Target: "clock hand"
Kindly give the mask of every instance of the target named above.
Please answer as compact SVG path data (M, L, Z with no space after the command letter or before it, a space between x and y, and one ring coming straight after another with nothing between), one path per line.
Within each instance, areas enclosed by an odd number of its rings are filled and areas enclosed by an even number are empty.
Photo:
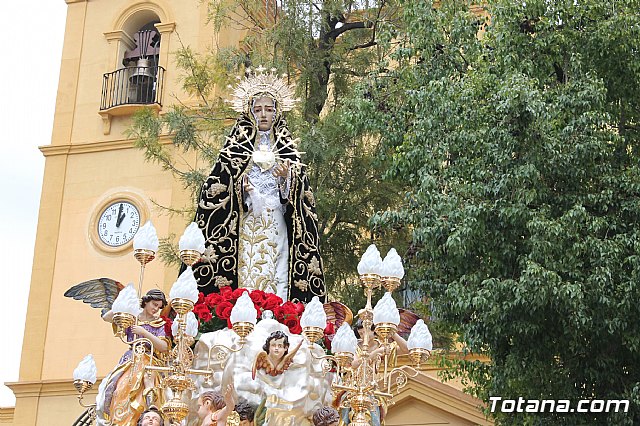
M123 212L123 204L120 204L119 212L118 213L118 217L116 223L116 227L119 227L126 215Z

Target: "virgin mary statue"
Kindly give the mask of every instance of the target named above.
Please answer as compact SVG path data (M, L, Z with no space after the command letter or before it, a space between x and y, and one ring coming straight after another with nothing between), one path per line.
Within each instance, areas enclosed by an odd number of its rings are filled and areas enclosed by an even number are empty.
M275 71L267 72L261 66L237 85L230 102L234 110L240 113L209 176L202 186L195 219L205 236L206 248L202 261L194 266L194 273L202 291L207 295L223 286L242 287L277 293L281 298L309 302L314 295L324 299L326 293L319 249L319 240L315 200L295 142L281 113L291 110L295 104L294 91Z

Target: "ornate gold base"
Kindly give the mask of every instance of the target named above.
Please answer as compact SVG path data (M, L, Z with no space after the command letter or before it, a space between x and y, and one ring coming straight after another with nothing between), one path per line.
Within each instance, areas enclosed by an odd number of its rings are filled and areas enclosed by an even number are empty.
M182 262L189 266L192 266L200 260L202 256L202 254L196 250L184 250L180 251L180 258Z
M363 418L356 419L354 415L354 420L349 424L352 426L371 426L371 424L366 418L366 416Z
M401 279L396 277L386 277L382 278L382 284L387 291L392 293L395 290L399 287L401 283Z
M371 289L371 290L375 289L379 287L381 283L381 278L379 275L375 274L362 274L364 275L360 275L360 280L364 288Z
M189 411L187 404L179 399L174 397L174 398L166 402L161 408L162 413L173 423L179 423L186 418Z
M134 256L137 261L143 266L152 261L155 257L155 252L151 250L141 249L138 249L134 250Z
M194 308L194 303L190 300L182 298L175 298L171 301L171 305L175 312L180 315L185 315Z
M73 382L74 386L80 395L80 397L88 390L93 386L93 383L89 382L90 381L80 380L78 379Z
M234 331L240 338L240 342L243 343L246 341L246 337L252 332L254 328L254 324L253 324L249 322L237 322L232 325L232 327Z
M187 389L193 388L194 384L193 380L187 376L183 374L172 374L164 379L164 386L168 387L175 391L181 392Z
M393 333L397 332L397 327L395 324L391 323L380 323L375 326L375 333L384 341L386 341L387 337Z
M324 333L323 329L319 327L304 327L302 333L305 338L311 343L315 343L316 342L323 337Z
M350 368L352 365L354 358L354 354L347 352L339 352L334 354L334 356L339 367L344 368Z
M431 352L429 350L420 348L414 348L409 351L409 357L417 369L422 364L426 363L429 357Z
M118 312L114 314L112 321L118 328L118 332L123 335L125 329L131 326L135 323L135 317L131 314L122 312Z
M350 401L350 404L354 413L350 425L365 426L371 426L366 413L371 409L371 405L367 395L359 392L358 394L354 395Z

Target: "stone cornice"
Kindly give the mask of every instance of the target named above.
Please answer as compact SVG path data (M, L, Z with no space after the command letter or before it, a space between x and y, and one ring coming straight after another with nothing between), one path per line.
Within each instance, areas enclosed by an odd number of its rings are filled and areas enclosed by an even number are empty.
M135 40L128 34L122 30L113 30L115 31L104 32L103 34L108 42L115 41L122 41L129 49L133 49L136 45Z
M15 413L15 407L0 407L0 424L13 424Z
M176 26L175 22L170 22L166 23L158 23L154 24L154 25L158 31L162 34L169 33L174 31Z
M35 381L13 382L5 383L5 385L11 389L16 397L17 398L23 398L45 396L77 396L77 391L73 384L73 380L44 380L42 381ZM97 395L98 386L94 386L93 388L84 393L85 397L92 395ZM101 377L98 382L103 379Z
M134 141L129 139L124 140L120 140L73 144L40 146L39 149L45 157L60 155L70 155L90 153L110 151L117 150L130 149L134 148ZM171 144L171 140L167 137L162 137L160 141L164 145Z

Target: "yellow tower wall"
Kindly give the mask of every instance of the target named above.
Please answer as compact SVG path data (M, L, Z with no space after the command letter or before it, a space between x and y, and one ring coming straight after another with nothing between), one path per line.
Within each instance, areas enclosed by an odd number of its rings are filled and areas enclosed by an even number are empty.
M185 220L164 215L152 203L183 206L189 200L181 185L157 165L146 163L142 154L124 134L130 123L130 110L121 115L100 114L103 74L122 68L124 50L131 49L135 31L156 16L161 22L155 26L162 35L159 64L166 69L161 114L175 101L173 94L184 101L189 99L183 92L173 57L182 44L202 50L211 48L214 42L212 27L207 24L207 4L198 0L66 0L68 10L51 144L40 148L46 159L36 240L33 258L32 277L19 377L19 383L8 384L16 395L16 410L3 410L0 417L3 422L21 426L71 424L84 410L78 403L72 381L72 371L85 354L92 353L97 361L99 379L111 370L126 349L112 334L111 326L100 319L100 311L62 295L73 285L91 278L110 277L123 283L134 282L137 288L140 266L133 257L131 248L117 253L104 253L92 242L90 228L100 206L120 193L132 195L141 200L142 216L153 221L160 237L183 233ZM146 266L143 292L157 286L167 293L178 272L156 260ZM237 44L243 34L231 29L214 40L219 45ZM95 389L88 394L84 402L92 402Z

